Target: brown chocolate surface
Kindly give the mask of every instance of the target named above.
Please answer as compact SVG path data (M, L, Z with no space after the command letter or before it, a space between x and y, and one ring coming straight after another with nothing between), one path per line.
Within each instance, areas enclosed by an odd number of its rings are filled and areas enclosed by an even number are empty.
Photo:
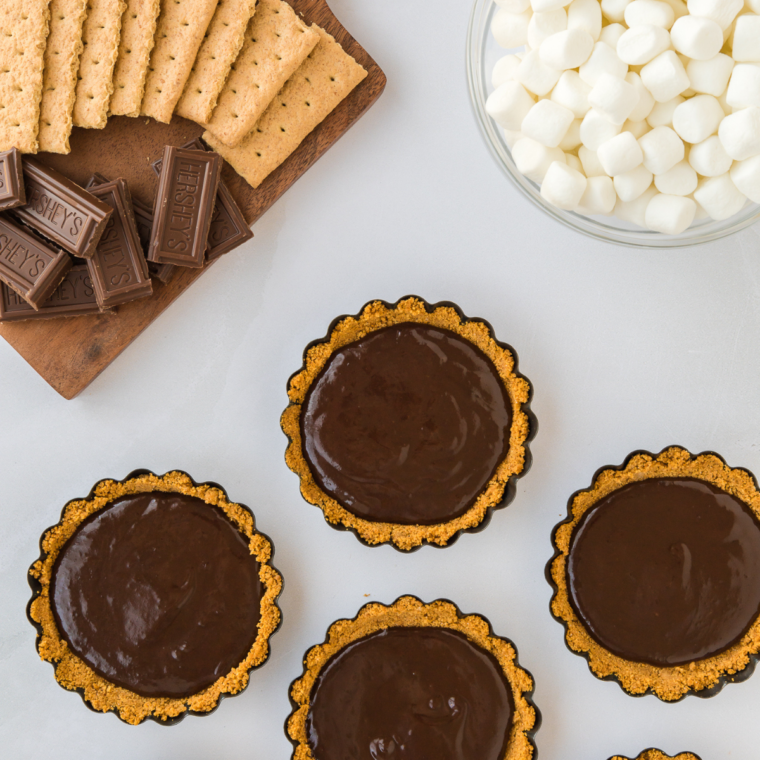
M449 330L416 323L402 323L373 332L333 353L304 400L301 422L304 455L319 486L353 514L378 522L427 525L445 522L464 513L479 495L508 451L511 416L510 400L495 367L479 348Z
M186 697L201 691L243 661L256 638L262 594L258 563L252 556L246 539L220 510L195 497L165 491L122 496L84 521L62 549L53 567L50 596L57 627L75 654L106 680L147 697Z
M5 210L26 204L26 195L23 174L21 153L17 148L13 147L6 151L0 152L0 210Z
M760 525L744 503L709 483L691 478L653 478L628 484L601 499L586 513L574 533L569 556L567 575L571 601L583 624L598 643L621 658L663 667L685 664L725 651L742 637L760 612Z
M0 322L23 321L33 319L47 319L61 317L81 316L101 313L97 301L86 263L79 263L70 269L58 287L46 301L36 310L4 283L0 283Z
M378 760L383 757L409 760L500 760L505 754L513 712L513 704L509 685L497 661L491 654L472 643L461 633L444 628L395 627L385 630L354 642L338 652L322 669L313 687L307 725L309 744L316 760Z

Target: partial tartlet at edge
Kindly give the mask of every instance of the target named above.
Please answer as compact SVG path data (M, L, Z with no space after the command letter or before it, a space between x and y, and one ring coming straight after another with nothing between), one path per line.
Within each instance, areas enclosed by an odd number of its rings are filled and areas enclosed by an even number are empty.
M320 508L329 524L339 529L352 530L363 543L372 546L387 543L402 551L412 551L427 543L443 547L453 543L462 531L475 531L486 527L493 509L506 506L514 499L517 479L526 473L531 463L529 444L537 431L537 422L530 409L532 385L517 369L517 355L511 347L496 340L490 325L485 320L466 317L456 305L449 302L429 304L417 296L408 296L392 304L378 300L367 303L357 315L339 317L332 322L327 337L310 344L305 351L303 367L290 378L288 385L289 406L282 415L281 426L290 441L285 455L288 467L299 476L302 496L310 503ZM301 424L303 409L311 388L318 380L321 372L336 352L386 328L408 324L415 324L448 331L479 350L493 366L509 399L511 418L508 449L492 476L483 486L475 500L463 514L443 522L424 525L374 521L352 513L319 486L305 454Z
M296 760L315 760L308 739L307 725L313 688L326 664L348 646L382 631L398 628L419 628L448 629L465 637L474 647L484 650L496 660L511 690L512 710L511 724L503 760L530 760L538 755L533 737L541 724L541 715L532 700L534 684L531 674L520 666L516 649L510 640L494 635L488 620L477 614L465 615L450 600L437 600L427 604L413 596L402 596L389 606L378 603L365 604L354 619L337 621L330 626L324 643L311 648L304 656L304 674L292 683L289 692L292 711L286 722L285 731L294 747L292 758Z
M247 686L251 671L263 665L269 657L269 640L280 626L282 616L276 602L282 588L282 576L271 564L273 545L268 537L256 529L253 514L246 506L229 501L225 490L215 483L196 484L185 472L173 471L161 477L146 470L137 470L121 481L103 480L94 486L88 497L70 501L63 509L59 523L46 531L41 538L41 556L29 569L29 581L34 593L28 607L28 616L38 633L36 645L41 658L53 664L56 680L62 687L79 692L87 706L98 712L113 712L124 722L135 725L146 719L152 719L164 725L175 723L187 714L205 715L214 710L224 696L237 694ZM84 521L121 497L152 492L174 493L196 498L219 510L249 543L250 553L259 564L259 578L263 591L260 603L260 620L256 637L244 660L236 667L199 692L183 698L146 697L114 684L96 672L71 650L57 626L50 595L54 563L66 544Z
M747 630L736 643L717 653L682 664L663 666L627 659L612 652L594 638L581 620L572 601L567 575L567 566L575 531L585 515L601 501L629 485L655 479L700 481L727 494L743 504L756 520L760 522L760 492L753 476L746 470L728 467L721 457L711 451L693 455L681 447L671 446L656 454L644 451L633 452L620 467L606 466L597 471L589 488L576 492L569 500L567 518L555 528L552 538L555 554L546 566L546 578L555 591L550 606L553 617L565 627L565 642L570 650L586 659L593 674L603 680L614 680L631 696L641 696L650 693L667 702L677 701L689 694L708 698L717 693L725 683L741 681L752 675L760 648L760 613L756 614Z

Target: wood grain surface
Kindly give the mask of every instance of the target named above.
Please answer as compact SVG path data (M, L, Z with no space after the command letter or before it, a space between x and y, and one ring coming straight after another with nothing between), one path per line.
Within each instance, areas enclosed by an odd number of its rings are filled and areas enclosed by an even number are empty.
M64 398L71 399L89 385L119 354L208 268L213 262L202 269L181 268L167 286L154 279L154 295L119 307L114 313L83 317L0 324L0 335ZM175 116L169 126L144 118L112 117L104 130L74 129L71 138L71 154L40 154L40 160L83 185L96 170L110 179L124 177L133 195L152 205L157 181L150 163L161 155L166 144L180 145L202 134L202 129L193 123ZM223 176L249 223L253 223L357 121L379 97L387 82L381 69L332 14L325 0L288 0L307 23L316 23L330 33L368 72L368 76L258 189L254 190L225 164ZM255 237L250 252L255 255Z

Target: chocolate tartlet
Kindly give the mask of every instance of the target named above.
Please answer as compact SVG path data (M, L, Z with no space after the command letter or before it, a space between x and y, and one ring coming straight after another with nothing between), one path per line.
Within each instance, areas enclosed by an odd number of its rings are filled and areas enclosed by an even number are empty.
M442 599L428 604L407 595L389 606L374 603L364 606L354 620L341 620L330 626L325 643L311 648L304 659L305 673L291 685L290 696L293 710L286 724L286 732L294 746L293 758L300 760L368 760L399 755L410 760L429 758L471 760L529 760L537 755L533 737L540 724L540 714L531 699L534 679L519 664L513 643L494 635L487 620L477 615L462 615L453 603Z
M644 751L633 760L701 760L698 756L690 752L680 753L677 755L672 757L657 749L652 748ZM621 756L614 756L608 760L632 760L632 759Z
M760 493L754 477L744 469L730 469L720 457L710 452L694 456L680 447L671 447L657 455L635 451L620 468L605 468L597 472L590 488L576 493L569 501L568 518L553 531L554 556L547 567L547 577L555 590L551 605L552 615L566 627L566 643L571 650L585 656L594 675L603 679L615 679L632 696L651 692L664 701L675 701L687 695L712 696L727 682L743 680L752 673L760 646Z
M38 630L37 647L40 656L54 665L56 681L67 689L79 691L88 706L99 712L113 711L126 723L137 724L147 718L174 723L188 713L206 714L215 708L223 696L237 694L247 685L250 671L262 665L269 656L269 639L280 625L281 615L277 603L283 580L271 563L273 545L257 528L249 508L230 502L222 487L212 483L196 484L186 473L172 472L160 477L146 471L136 471L120 482L105 480L98 483L87 498L68 502L57 525L46 531L41 541L42 556L30 569L30 584L35 592L29 606L30 619Z
M461 531L485 527L492 509L505 506L514 498L515 482L530 466L528 443L538 427L529 407L532 386L518 371L515 350L495 340L491 327L481 320L469 319L451 303L428 304L416 297L407 297L392 305L378 300L367 304L357 316L339 317L331 326L328 336L306 348L303 368L289 380L288 394L291 403L282 416L282 427L290 441L286 455L287 464L301 479L301 493L309 503L320 507L330 525L351 530L367 545L390 543L405 552L427 543L444 546L453 542Z

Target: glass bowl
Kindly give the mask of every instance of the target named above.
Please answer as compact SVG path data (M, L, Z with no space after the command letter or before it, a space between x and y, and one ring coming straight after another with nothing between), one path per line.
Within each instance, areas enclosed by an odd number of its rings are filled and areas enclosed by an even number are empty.
M590 237L610 243L640 248L679 248L717 240L749 226L760 218L760 205L749 203L737 214L724 221L715 221L708 219L697 220L685 231L678 235L667 235L642 229L611 216L588 217L556 208L543 199L538 185L521 174L516 167L502 129L485 111L486 100L493 88L491 84L491 72L496 61L508 52L498 45L490 32L491 19L498 8L492 0L475 0L468 28L466 57L468 82L472 105L478 124L492 155L509 179L524 195L549 216L567 226Z

